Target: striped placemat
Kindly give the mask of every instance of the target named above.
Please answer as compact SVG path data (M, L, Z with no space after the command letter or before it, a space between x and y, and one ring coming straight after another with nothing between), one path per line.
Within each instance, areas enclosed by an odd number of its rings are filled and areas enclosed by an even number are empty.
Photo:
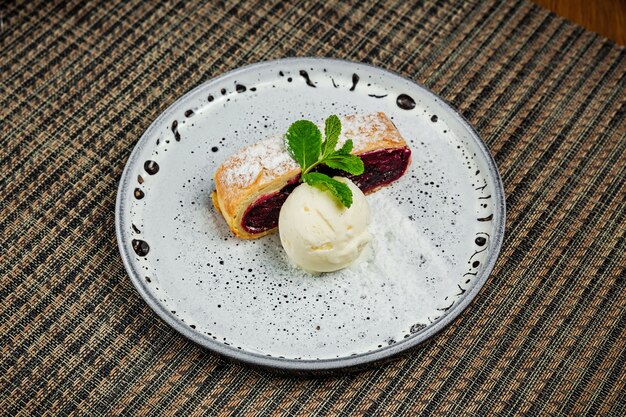
M73 2L4 2L0 5L2 129L0 155L0 414L9 416L68 415L469 415L626 415L626 295L625 272L626 50L523 0L513 1L358 1L334 4L319 0L220 2L114 0ZM118 254L114 228L114 206L117 184L130 151L145 129L175 99L202 82L240 65L287 56L327 56L367 62L402 74L424 84L456 106L485 139L501 170L507 197L507 234L500 260L477 299L451 326L420 349L387 366L343 377L312 379L273 376L222 360L183 338L157 318L131 285Z

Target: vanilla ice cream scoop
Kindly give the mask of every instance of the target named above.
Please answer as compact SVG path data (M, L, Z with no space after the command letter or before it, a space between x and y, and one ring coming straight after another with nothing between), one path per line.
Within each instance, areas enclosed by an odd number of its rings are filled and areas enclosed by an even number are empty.
M362 191L351 180L341 177L334 178L348 185L353 195L353 202L350 208L346 208L330 193L304 183L298 186L289 196L281 208L278 225L281 242L289 258L302 269L311 272L330 272L344 268L357 259L363 249L372 238L367 229L370 219L369 207Z

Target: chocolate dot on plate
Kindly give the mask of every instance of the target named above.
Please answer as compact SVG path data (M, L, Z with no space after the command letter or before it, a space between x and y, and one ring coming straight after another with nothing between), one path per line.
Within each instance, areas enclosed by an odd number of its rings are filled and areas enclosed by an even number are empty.
M480 246L484 246L486 243L486 238L482 237L477 237L475 240L476 245Z
M354 91L358 82L360 79L359 75L355 73L352 76L352 80L353 84L349 91Z
M438 117L437 115L433 115L431 118L432 123L433 122L437 122L438 121Z
M150 175L155 175L159 170L159 166L156 162L151 160L147 160L144 164L144 168L146 172Z
M172 122L171 129L174 134L176 141L180 141L181 140L181 136L177 129L178 125L178 122L179 121L175 120ZM170 142L165 141L168 143ZM192 110L187 110L190 111ZM187 114L186 112L185 114ZM183 122L184 124L184 121Z
M217 146L213 146L211 149L212 152L216 152L218 151L218 147Z
M143 191L141 189L137 188L134 191L134 197L139 200L142 199L145 195Z
M472 267L476 268L477 267L481 264L480 263L479 261L474 261L472 265Z
M142 257L146 256L149 252L150 249L148 243L142 240L137 239L133 239L131 242L133 249L138 256L142 256Z
M407 110L411 110L416 107L416 103L413 98L409 96L406 94L401 94L397 97L396 104L402 109Z

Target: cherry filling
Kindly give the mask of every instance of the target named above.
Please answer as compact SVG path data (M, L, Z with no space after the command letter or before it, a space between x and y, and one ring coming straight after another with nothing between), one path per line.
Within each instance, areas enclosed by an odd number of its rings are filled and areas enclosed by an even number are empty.
M366 194L378 187L389 184L402 176L406 170L410 161L411 151L407 146L403 148L396 148L379 150L366 153L360 155L365 167L364 173L358 176L348 175L343 175L352 180L362 191ZM342 175L339 171L335 172L331 172L330 175Z
M365 194L378 187L386 185L396 180L403 175L406 170L410 160L411 151L408 147L377 150L359 155L363 161L365 169L363 174L358 176L348 175L343 172L329 169L325 167L319 170L331 176L336 175L345 176L353 181ZM242 227L249 233L260 233L277 227L281 207L291 192L298 186L299 176L297 176L278 192L262 196L249 206L244 214L242 221Z
M279 191L275 193L262 196L249 206L244 214L242 221L242 227L249 233L260 233L274 228L278 226L278 222L280 209L289 195L299 184L300 175L298 175Z

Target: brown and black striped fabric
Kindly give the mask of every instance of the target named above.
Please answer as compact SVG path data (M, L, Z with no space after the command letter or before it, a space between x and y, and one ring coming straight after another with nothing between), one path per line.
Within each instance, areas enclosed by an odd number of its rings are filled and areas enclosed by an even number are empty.
M72 2L2 2L0 12L1 49L0 242L0 414L8 416L71 415L233 415L530 415L626 415L626 204L626 49L521 0L358 1L332 4L319 0L223 2L113 0ZM287 56L326 56L366 62L398 72L427 86L457 107L485 139L502 173L508 205L505 245L494 272L474 302L451 326L407 357L369 371L324 379L280 377L224 361L179 335L160 320L134 290L118 255L114 227L114 205L118 181L130 152L147 126L177 98L202 82L241 65Z

